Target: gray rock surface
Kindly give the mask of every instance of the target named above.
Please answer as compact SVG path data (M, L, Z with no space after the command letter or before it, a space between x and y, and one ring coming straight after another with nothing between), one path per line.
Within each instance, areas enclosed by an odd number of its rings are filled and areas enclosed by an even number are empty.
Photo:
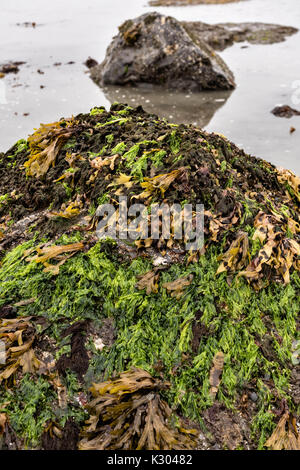
M135 19L126 21L119 29L119 34L112 41L107 50L105 59L103 63L91 69L91 76L95 82L101 85L136 85L140 83L148 83L160 85L170 89L175 89L196 91L233 88L235 84L233 75L224 62L208 45L199 38L195 41L182 25L174 18L154 12L145 14Z
M241 1L245 1L243 0L150 0L148 5L155 6L187 6L191 5L208 4L218 4L233 3Z

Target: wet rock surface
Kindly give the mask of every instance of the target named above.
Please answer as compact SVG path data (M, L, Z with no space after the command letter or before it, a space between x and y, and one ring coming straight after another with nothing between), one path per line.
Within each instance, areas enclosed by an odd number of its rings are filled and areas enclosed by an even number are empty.
M158 84L170 89L176 89L196 91L218 89L232 89L235 85L233 75L224 62L212 49L198 38L196 42L176 19L159 14L155 12L145 14L135 19L127 21L119 27L119 33L113 40L107 50L106 57L102 64L91 69L91 76L95 82L101 85L136 85L140 83Z
M181 23L189 34L192 36L196 43L198 39L205 42L214 49L221 51L237 42L242 42L246 41L252 44L271 44L284 41L288 37L298 32L298 28L273 24L261 23L227 23L209 24L197 21L195 22L183 22Z
M205 4L220 4L233 3L238 2L244 0L150 0L149 4L152 6L183 6Z

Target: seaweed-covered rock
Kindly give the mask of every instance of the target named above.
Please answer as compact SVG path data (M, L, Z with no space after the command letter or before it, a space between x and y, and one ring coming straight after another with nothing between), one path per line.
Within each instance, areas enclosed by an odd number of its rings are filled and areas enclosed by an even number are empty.
M115 103L109 111L97 106L89 113L41 126L26 140L20 140L7 152L0 155L0 358L0 448L89 449L216 449L299 448L299 393L300 331L299 327L300 179L288 170L279 169L265 161L246 154L223 136L209 133L192 126L171 124L138 108ZM159 239L99 239L96 229L99 219L98 207L108 203L120 212L120 196L127 196L129 204L142 203L150 209L153 203L204 204L204 247L191 253L184 250L184 241L162 235ZM153 212L146 210L148 222Z
M119 33L113 40L107 50L105 59L102 64L91 69L91 77L98 83L102 85L134 85L142 83L158 84L171 89L181 89L197 91L211 89L229 89L235 86L233 75L224 62L207 44L198 39L196 44L177 19L154 12L145 14L135 19L126 21L119 29Z

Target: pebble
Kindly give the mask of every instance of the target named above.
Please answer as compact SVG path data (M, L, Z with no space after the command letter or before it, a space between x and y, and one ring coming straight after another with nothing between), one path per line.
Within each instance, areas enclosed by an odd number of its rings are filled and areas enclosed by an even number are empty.
M254 402L256 402L258 400L258 396L255 392L251 392L250 395L250 399Z

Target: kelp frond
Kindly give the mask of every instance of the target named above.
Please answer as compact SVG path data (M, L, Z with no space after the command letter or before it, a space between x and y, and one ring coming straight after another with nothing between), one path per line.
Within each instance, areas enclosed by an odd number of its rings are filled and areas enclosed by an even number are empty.
M118 379L92 385L91 392L95 398L87 406L90 416L84 433L84 437L78 445L81 450L127 449L142 450L149 450L190 449L196 446L195 430L189 430L173 427L170 421L172 413L167 403L160 398L159 390L163 385L144 370L134 368L130 371L121 373Z

